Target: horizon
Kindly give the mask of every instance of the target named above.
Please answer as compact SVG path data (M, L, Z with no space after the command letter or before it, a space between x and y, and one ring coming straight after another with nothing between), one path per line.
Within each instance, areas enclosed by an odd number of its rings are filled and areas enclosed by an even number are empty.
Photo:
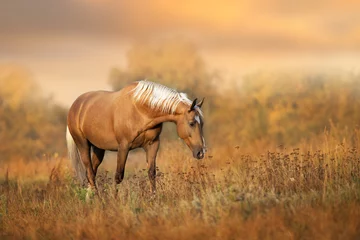
M178 38L194 43L210 69L218 70L226 80L227 85L238 81L244 75L261 70L274 70L323 71L334 70L359 71L360 49L360 3L353 1L333 1L329 2L321 1L314 3L307 1L290 5L281 0L274 0L270 2L256 1L226 1L222 3L203 1L176 3L170 4L161 0L154 1L150 4L137 1L130 3L123 1L99 1L67 0L59 2L51 2L43 0L37 0L30 3L16 0L0 4L0 65L9 64L22 67L30 71L43 90L45 94L53 95L56 101L63 105L69 106L73 100L82 93L93 90L111 90L108 81L110 70L114 67L126 67L126 55L131 46L136 43Z

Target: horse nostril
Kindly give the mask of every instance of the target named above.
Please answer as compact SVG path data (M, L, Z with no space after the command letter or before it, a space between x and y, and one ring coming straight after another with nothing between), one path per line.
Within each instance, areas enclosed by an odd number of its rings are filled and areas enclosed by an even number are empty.
M200 159L201 159L205 156L204 155L203 151L199 151L197 154L197 158Z

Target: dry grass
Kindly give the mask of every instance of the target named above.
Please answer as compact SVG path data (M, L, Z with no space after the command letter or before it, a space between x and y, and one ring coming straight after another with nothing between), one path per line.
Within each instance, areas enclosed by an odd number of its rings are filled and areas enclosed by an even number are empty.
M280 147L264 152L247 154L235 147L225 153L219 149L213 149L204 161L192 160L187 152L182 153L182 149L172 150L167 146L163 146L158 162L159 167L157 181L158 191L155 197L150 194L144 159L140 164L135 160L127 166L126 178L121 184L118 196L115 199L112 182L113 174L102 168L98 178L100 197L93 199L89 204L85 202L85 190L78 187L68 169L66 159L54 159L28 162L16 161L1 167L0 202L0 239L180 239L359 239L360 233L360 156L358 142L348 145L346 141L338 142L325 136L321 147L314 149L309 145L294 149Z

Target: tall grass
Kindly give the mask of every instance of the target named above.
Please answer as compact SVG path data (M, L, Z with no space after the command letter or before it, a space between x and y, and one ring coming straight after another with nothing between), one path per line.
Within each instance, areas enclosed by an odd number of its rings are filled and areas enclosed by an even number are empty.
M321 140L317 138L317 145L304 144L297 148L290 148L279 146L260 152L245 153L245 150L235 146L231 149L212 149L203 161L193 160L187 152L173 148L176 144L163 146L158 159L157 184L158 188L155 196L151 194L144 162L127 164L125 180L120 184L118 194L114 196L113 174L110 169L102 168L97 178L100 194L89 202L85 201L86 191L78 186L73 178L66 159L53 159L25 162L21 161L13 162L0 168L1 179L0 190L0 238L5 239L148 239L328 239L359 239L360 232L360 159L358 135L355 131L351 140L347 136L340 142L333 134L324 133Z

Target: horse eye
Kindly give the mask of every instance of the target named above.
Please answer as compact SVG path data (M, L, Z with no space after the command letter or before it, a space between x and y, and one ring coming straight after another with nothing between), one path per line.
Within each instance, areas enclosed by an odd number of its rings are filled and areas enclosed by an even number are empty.
M195 126L195 122L191 122L188 124L192 127Z

